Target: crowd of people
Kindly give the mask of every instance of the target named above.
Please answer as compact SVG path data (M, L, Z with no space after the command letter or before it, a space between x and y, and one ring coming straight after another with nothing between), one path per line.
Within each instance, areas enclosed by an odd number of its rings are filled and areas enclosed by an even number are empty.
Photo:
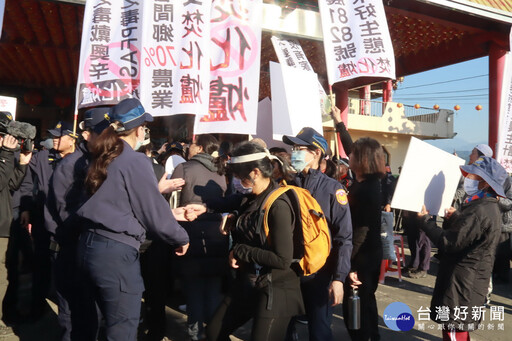
M187 333L191 340L228 340L233 332L252 318L251 340L295 340L297 320L307 319L310 340L333 341L332 324L333 307L342 303L344 316L348 317L349 295L356 288L360 297L361 327L353 330L344 318L351 340L380 340L376 294L383 255L381 232L381 211L389 212L396 180L386 163L386 156L380 142L367 137L353 141L336 108L331 112L347 158L333 156L323 135L307 126L295 136L284 136L282 141L292 149L267 148L265 141L257 139L236 144L205 134L196 136L190 141L172 141L153 151L148 123L154 120L133 97L111 107L97 107L86 111L80 124L81 138L69 123L60 122L49 131L54 144L34 153L18 148L19 140L6 133L0 134L0 231L10 238L6 262L9 286L3 301L3 320L13 325L29 317L19 311L17 301L18 280L22 262L32 270L33 286L30 316L35 319L44 313L47 297L55 291L62 340L96 340L101 327L107 340L136 340L142 308L148 340L165 340L165 306L174 281L178 280L186 297ZM425 277L429 269L431 242L437 246L440 265L431 306L483 305L490 290L492 267L498 279L508 280L512 205L510 178L493 158L489 146L477 145L468 165L461 167L462 180L452 208L448 208L442 229L427 212L402 212L402 222L411 252L407 273L414 278ZM319 206L329 229L331 243L328 257L320 270L307 276L298 271L295 256L297 245L294 232L299 214L287 195L281 194L267 211L268 237L263 230L264 204L269 195L285 183L308 190ZM446 340L469 340L467 324L442 331ZM9 122L8 115L2 115L0 124Z

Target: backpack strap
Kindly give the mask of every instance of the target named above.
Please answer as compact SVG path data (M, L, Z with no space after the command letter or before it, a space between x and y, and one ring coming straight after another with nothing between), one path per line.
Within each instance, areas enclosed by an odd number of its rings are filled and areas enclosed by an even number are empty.
M268 220L269 210L271 206L283 193L287 192L287 191L291 188L287 186L283 186L276 189L269 194L264 203L262 207L264 211L263 222L264 233L268 241L269 231Z

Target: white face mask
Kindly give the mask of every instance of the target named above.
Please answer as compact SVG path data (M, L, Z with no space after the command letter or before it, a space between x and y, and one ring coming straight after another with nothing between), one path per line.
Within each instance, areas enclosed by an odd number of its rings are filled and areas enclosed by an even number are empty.
M475 180L467 178L465 178L464 181L464 189L467 194L471 196L475 195L479 190L478 186L480 182L479 180Z
M239 178L233 177L233 186L236 191L242 194L248 194L252 193L253 188L251 187L246 187L244 186Z

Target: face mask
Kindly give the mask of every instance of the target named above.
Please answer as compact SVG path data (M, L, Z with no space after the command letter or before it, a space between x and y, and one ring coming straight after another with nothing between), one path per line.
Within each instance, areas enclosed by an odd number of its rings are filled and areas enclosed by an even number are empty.
M239 178L233 177L233 186L236 191L242 194L248 194L252 193L252 187L246 187L244 186Z
M308 161L307 163L305 159L306 157L306 152L305 150L301 150L299 151L292 151L291 160L291 164L294 169L299 173L303 171L308 165L312 160Z
M478 186L480 181L467 178L465 178L464 181L464 189L467 194L471 196L476 194L479 191Z

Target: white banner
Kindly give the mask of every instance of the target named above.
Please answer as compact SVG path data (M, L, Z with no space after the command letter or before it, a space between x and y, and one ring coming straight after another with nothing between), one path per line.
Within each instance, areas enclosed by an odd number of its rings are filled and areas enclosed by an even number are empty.
M138 2L125 3L123 7L109 1L99 0L88 0L86 5L84 13L80 60L77 89L77 108L81 108L102 105L113 105L125 98L134 96L140 98L141 51L142 7Z
M16 118L17 97L0 96L0 111L8 112L12 115L12 119L15 120Z
M312 72L314 71L305 54L298 40L294 39L284 39L274 36L272 36L271 40L280 64ZM331 105L328 97L322 85L317 80L320 102L320 107L322 115L324 121L332 119L329 114Z
M5 0L0 0L0 37L1 37L3 29L3 21L5 9Z
M508 173L512 173L512 53L507 51L505 62L501 95L500 116L496 160L506 169Z
M144 11L143 47L141 52L143 57L141 80L140 100L148 112L155 116L161 116L184 113L206 113L208 108L208 86L210 77L209 60L210 25L209 21L211 1L194 1L146 0Z
M271 91L272 99L272 113L273 139L277 140L281 140L283 135L296 135L305 127L311 127L322 135L322 123L320 109L318 105L319 99L316 83L318 78L314 72L305 71L286 66L278 63L270 62Z
M261 42L262 0L214 0L212 4L211 17L211 41L210 45L211 55L211 78L209 92L209 109L207 115L196 115L194 134L209 133L223 133L256 134L259 89Z
M318 0L322 22L325 54L328 78L331 85L335 83L360 77L370 77L395 78L395 65L393 48L389 33L386 17L382 0L350 0L344 1Z
M102 0L88 0L85 7L77 97L78 108L102 105L116 104L123 99L130 97L139 98L146 110L155 116L160 116L184 113L206 113L208 104L209 58L208 48L210 39L209 24L211 1L189 1L153 0L125 2L123 6Z

